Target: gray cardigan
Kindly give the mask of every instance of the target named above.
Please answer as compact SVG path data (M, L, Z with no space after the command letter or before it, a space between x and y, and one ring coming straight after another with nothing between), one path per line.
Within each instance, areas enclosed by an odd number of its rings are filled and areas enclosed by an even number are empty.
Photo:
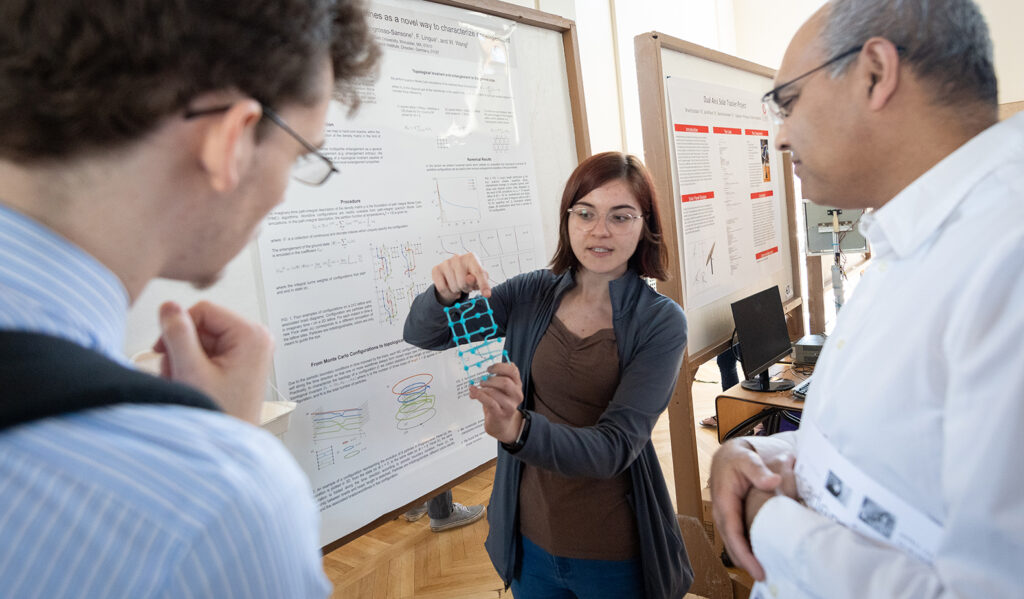
M518 571L521 553L518 520L519 488L522 462L567 476L609 478L629 470L633 489L628 499L634 510L639 534L646 598L651 599L681 599L694 579L664 479L651 438L651 431L670 400L680 368L686 341L686 322L681 306L654 291L631 269L626 274L609 284L620 367L620 383L608 407L593 427L575 427L553 423L533 411L530 432L522 449L513 455L498 446L497 469L488 510L489 534L485 544L493 564L507 586ZM506 336L506 349L522 375L525 409L532 409L531 363L537 346L546 331L564 293L576 284L570 271L558 276L545 269L519 275L493 288L490 302L500 334ZM432 286L414 300L404 328L404 341L424 349L443 350L454 345L443 311Z

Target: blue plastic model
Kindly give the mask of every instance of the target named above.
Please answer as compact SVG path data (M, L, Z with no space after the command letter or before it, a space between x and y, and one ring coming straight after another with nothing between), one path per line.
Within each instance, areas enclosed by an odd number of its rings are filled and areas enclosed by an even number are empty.
M497 337L498 328L493 317L493 312L487 299L482 296L476 296L443 309L453 336L463 368L467 375L470 385L475 385L492 376L487 370L490 365L508 360L508 353L504 349L504 337Z

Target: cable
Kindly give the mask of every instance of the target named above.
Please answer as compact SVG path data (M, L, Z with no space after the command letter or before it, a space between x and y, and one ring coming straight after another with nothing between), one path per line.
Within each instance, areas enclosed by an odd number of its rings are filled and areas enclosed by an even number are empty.
M805 377L805 378L811 376L814 370L814 365L799 365L793 364L792 371Z
M860 220L864 213L863 210L852 224L849 231L841 231L838 235L838 249L840 257L839 266L841 275L844 279L849 280L846 268L848 257L842 247L842 242L847 234L857 228Z
M751 430L760 422L765 422L765 430L770 430L770 423L766 421L773 416L777 418L776 412L781 411L781 408L769 407L760 412L742 421L727 432L722 438L723 442L736 437L748 435ZM777 421L776 423L776 431L777 429Z

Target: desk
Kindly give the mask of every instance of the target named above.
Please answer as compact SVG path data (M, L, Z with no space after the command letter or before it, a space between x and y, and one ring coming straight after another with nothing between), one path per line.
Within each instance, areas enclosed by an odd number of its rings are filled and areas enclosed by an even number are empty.
M792 390L776 392L758 392L745 389L738 383L716 397L715 403L718 426L718 442L723 442L724 435L746 419L770 407L779 407L796 411L802 411L804 405L802 400L796 400L792 395ZM799 383L808 377L794 370L791 365L786 365L786 369L775 377L790 379Z

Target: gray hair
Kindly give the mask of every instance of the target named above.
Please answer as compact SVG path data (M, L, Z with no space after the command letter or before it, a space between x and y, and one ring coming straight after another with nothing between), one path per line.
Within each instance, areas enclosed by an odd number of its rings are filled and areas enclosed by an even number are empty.
M902 56L917 76L934 84L935 104L946 105L980 102L995 106L997 102L997 83L993 67L992 46L986 22L973 0L830 0L822 38L827 57L836 56L862 44L872 37L882 37L904 49ZM845 72L855 59L855 55L837 62L829 69L833 77Z

